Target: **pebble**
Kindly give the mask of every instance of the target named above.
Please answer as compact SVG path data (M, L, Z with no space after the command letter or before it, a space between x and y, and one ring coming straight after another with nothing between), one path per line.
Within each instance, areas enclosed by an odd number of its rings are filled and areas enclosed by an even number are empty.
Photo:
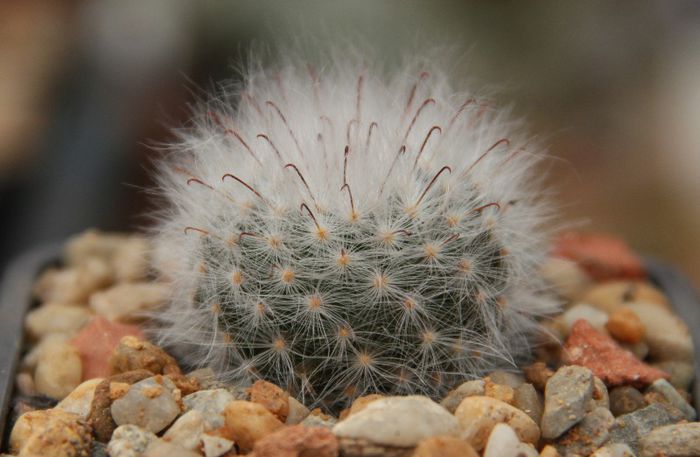
M115 281L133 281L146 278L149 268L147 254L150 250L150 245L147 239L140 235L133 234L105 233L94 229L90 229L71 238L66 244L64 251L64 257L69 265L82 265L94 259L98 259L110 265L114 271Z
M617 417L610 431L610 443L626 443L635 453L639 453L640 447L640 440L651 431L659 427L677 423L684 419L683 414L676 409L668 405L661 403L654 403L643 408L628 414Z
M185 411L195 410L200 412L204 418L206 425L206 430L210 430L217 429L223 426L225 422L224 415L224 410L229 403L235 400L234 396L225 389L214 389L210 390L201 390L186 396L182 399Z
M517 388L525 382L524 376L522 374L514 373L509 371L501 370L494 370L485 377L489 378L492 383L499 385L509 386L513 389Z
M484 395L510 404L514 404L514 388L508 385L499 384L492 382L490 377L484 378L485 384L485 388Z
M137 382L130 386L126 394L112 402L111 409L112 417L117 425L134 424L152 432L158 433L171 423L180 413L180 392L168 378L158 375Z
M367 442L374 446L379 446L399 448L410 448L416 446L419 441L425 438L441 435L453 435L459 432L459 418L452 415L442 407L426 397L418 396L407 396L403 397L389 397L377 400L367 405L364 409L340 422L333 428L333 432L341 441L341 447L354 447L357 442Z
M299 424L309 427L319 427L326 428L330 430L337 424L338 420L332 416L324 415L316 415L313 411Z
M66 268L50 268L40 275L33 288L34 295L42 302L46 302L73 305L79 305L87 303L88 297L95 291L109 284L113 279L112 271L108 264L98 259L91 259L82 265Z
M578 297L587 289L591 286L592 281L589 275L577 264L570 260L553 257L549 257L540 270L543 279L553 287L555 293L564 298L570 301Z
M592 454L591 457L636 457L633 451L627 444L623 443L616 443L601 447Z
M556 441L555 446L560 453L565 456L574 455L581 455L585 456L589 455L608 440L609 436L609 431L615 421L614 415L607 409L600 406L589 413L576 425L569 430L560 438Z
M700 455L700 423L688 423L669 425L657 428L641 438L640 445L640 457L655 457L659 456L672 457L679 457L696 456Z
M240 450L245 453L253 449L255 442L284 426L282 422L273 414L262 405L248 401L240 400L234 400L227 404L223 413L225 420L224 426L229 434L226 438L235 442Z
M94 397L90 409L88 420L93 428L93 432L97 440L101 442L108 442L116 426L112 416L110 408L113 400L111 389L112 384L116 383L125 384L131 384L152 376L152 373L145 370L139 370L131 372L116 375L106 379L99 383L95 390Z
M225 438L207 433L201 435L202 447L205 457L218 457L228 452L234 446L234 442Z
M686 420L691 421L696 420L696 411L666 379L659 379L653 383L647 388L647 392L658 394L662 400L680 411L684 414Z
M285 423L287 425L296 425L300 423L310 414L310 410L304 405L293 397L289 395L288 403L288 407L289 411Z
M141 457L201 457L201 454L181 447L175 444L159 439L158 439L150 443L150 444L142 455Z
M464 398L472 396L485 396L485 384L484 380L471 380L463 383L459 386L451 391L444 397L440 403L446 409L453 414Z
M649 353L649 346L643 341L635 343L631 343L619 342L620 347L630 352L639 360L645 360Z
M611 313L605 326L612 337L621 342L632 343L638 343L643 339L645 332L645 326L634 311L627 307L621 307Z
M647 282L643 281L610 281L597 284L591 288L582 296L581 301L596 307L609 314L611 314L621 307L638 302L654 304L661 306L659 307L670 309L670 305L665 295L658 289Z
M560 318L564 324L563 331L564 336L568 336L572 327L577 320L582 319L586 320L591 325L599 331L605 332L606 326L608 322L608 314L590 305L584 303L580 303L573 306L563 313Z
M508 425L504 423L500 423L495 425L491 432L482 457L538 457L538 453L533 447L521 442L513 429Z
M594 234L575 232L567 232L560 235L555 241L553 248L553 256L573 260L593 278L599 281L620 278L646 278L646 273L642 261L629 247L622 239L604 234Z
M140 457L150 444L158 439L156 435L135 425L129 424L117 427L114 431L110 440L107 446L107 450L110 457Z
M468 440L473 447L479 451L483 449L492 430L496 424L504 422L512 427L521 441L535 444L539 440L540 431L536 423L526 414L513 406L501 401L486 396L474 396L465 398L455 412L455 416L459 421L462 432L461 437Z
M160 283L144 282L136 283L120 283L106 290L97 292L90 296L89 305L93 311L111 321L127 323L142 321L148 311L152 311L163 305L167 300L170 294L170 286Z
M112 353L123 336L130 335L142 338L144 334L138 326L111 322L99 316L92 319L70 342L78 351L82 360L83 372L83 379L90 379L98 377L107 377L111 375L109 360Z
M526 383L518 387L514 392L514 398L513 405L528 415L535 423L539 424L541 420L543 411L543 403L539 393L537 391L532 384Z
M593 375L589 369L576 366L566 366L559 369L549 380L546 386L544 409L541 423L542 437L548 439L555 439L582 419L586 411L586 405L592 397L593 389Z
M557 450L554 446L550 445L545 445L542 449L540 453L539 457L561 457Z
M163 436L164 440L190 450L195 450L199 445L201 440L201 436L204 432L205 424L203 416L199 411L191 410L182 415L176 419Z
M76 414L83 419L87 419L88 417L97 386L103 381L103 378L96 378L84 382L76 387L73 391L56 405L56 408L59 409Z
M9 441L10 452L25 457L47 456L56 457L82 457L88 455L92 441L89 425L77 415L58 409L29 411L18 418L13 427Z
M69 338L69 336L64 334L53 333L45 336L31 348L28 353L22 358L21 369L34 371L39 360L43 352L55 345L65 343Z
M307 456L320 457L337 457L339 453L339 447L337 438L329 430L322 428L308 428L301 425L297 425L282 428L274 432L257 441L254 446L255 457L303 457Z
M276 416L283 422L286 421L289 411L289 395L284 390L272 383L262 380L258 380L249 388L250 401L261 404Z
M23 372L19 372L15 377L15 387L19 395L28 396L32 396L37 394L34 382L33 376L29 373Z
M634 303L629 306L638 316L646 328L645 341L649 347L650 357L657 361L677 360L692 363L694 358L694 346L688 328L683 321L669 310L649 303Z
M47 303L27 313L25 320L25 327L30 336L37 339L40 339L52 334L56 334L72 336L90 320L93 314L89 309L80 306L55 303Z
M554 371L548 367L544 362L536 362L522 369L527 381L528 382L534 385L535 388L540 391L544 391L548 380L554 375Z
M686 362L670 360L671 361L660 362L652 364L655 368L662 370L670 375L669 381L673 386L687 391L691 383L695 376L694 366L690 363Z
M612 389L609 394L610 400L610 409L614 416L619 416L631 413L646 406L646 402L642 393L632 386L620 386Z
M127 335L120 339L109 360L109 365L111 374L117 374L140 369L144 369L156 374L180 374L181 371L175 359L160 348L147 341L141 339L135 336Z
M639 360L631 353L623 349L608 336L596 331L586 320L579 320L574 325L564 348L565 362L575 365L580 365L586 367L609 386L625 385L629 384L637 386L647 385L659 378L667 377L667 374L650 366Z
M442 435L423 439L417 445L410 457L479 457L479 455L467 441L455 437Z
M77 350L72 346L66 343L58 343L45 349L42 353L38 361L34 375L35 388L37 392L59 400L65 397L69 394L80 384L82 377L82 365L80 356Z

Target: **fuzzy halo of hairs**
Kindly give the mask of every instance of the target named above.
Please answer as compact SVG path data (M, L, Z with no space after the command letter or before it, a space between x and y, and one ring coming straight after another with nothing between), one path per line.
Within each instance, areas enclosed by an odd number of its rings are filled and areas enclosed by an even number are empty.
M276 383L307 403L335 410L368 392L424 394L436 398L457 383L497 367L512 366L528 355L539 328L536 319L555 310L538 273L546 254L550 211L537 166L544 154L512 116L476 94L455 90L449 73L427 59L413 59L394 71L377 71L374 66L340 54L321 69L290 59L273 70L253 65L240 86L227 89L198 109L191 125L181 130L158 167L158 193L166 202L154 234L156 266L173 283L173 300L159 316L159 339L190 366L211 366L226 380L245 383L260 378Z

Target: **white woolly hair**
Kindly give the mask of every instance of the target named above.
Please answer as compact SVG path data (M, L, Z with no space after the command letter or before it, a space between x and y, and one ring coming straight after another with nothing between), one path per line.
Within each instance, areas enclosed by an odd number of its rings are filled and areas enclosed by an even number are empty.
M190 365L214 367L223 378L245 383L260 377L278 383L307 402L335 408L367 392L441 394L458 382L498 367L512 366L528 355L538 328L536 318L553 312L554 303L545 296L538 270L545 257L550 206L543 196L542 177L535 166L544 155L509 113L475 94L456 91L449 75L429 59L412 59L395 71L384 71L341 53L319 70L291 58L272 70L252 65L240 87L227 89L200 107L190 127L183 129L159 166L159 194L168 202L155 233L156 259L162 273L173 281L173 301L161 315L161 343L170 347Z

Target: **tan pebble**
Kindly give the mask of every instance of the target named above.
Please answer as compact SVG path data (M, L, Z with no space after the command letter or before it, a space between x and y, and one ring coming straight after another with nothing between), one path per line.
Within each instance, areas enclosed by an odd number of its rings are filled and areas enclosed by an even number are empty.
M36 395L36 391L33 377L30 373L22 372L16 375L15 380L15 386L18 392L22 395L27 396L31 396Z
M49 302L63 304L87 304L88 297L95 291L109 284L113 279L113 273L108 264L99 259L90 259L83 264L78 266L58 269L54 268L45 271L36 282L33 289L34 295L42 302Z
M195 450L200 446L201 436L204 433L205 423L202 413L196 410L190 410L175 420L174 424L170 425L163 437L164 440L190 450Z
M541 450L540 455L540 457L560 457L560 455L557 450L556 448L551 445L547 445Z
M462 431L461 436L469 441L476 450L483 449L494 426L499 423L506 423L512 427L521 441L534 444L539 440L540 434L539 427L528 415L516 408L506 403L496 399L484 396L472 396L464 399L455 412L455 417L459 420Z
M46 349L42 354L38 362L34 376L36 389L40 393L56 399L62 399L69 394L80 384L82 377L82 366L80 356L75 348L65 343L61 343Z
M170 293L170 286L161 283L145 282L138 283L124 283L118 284L109 289L95 293L90 296L89 303L91 309L108 320L129 323L143 320L146 312L154 310L166 302Z
M252 449L256 441L284 426L284 425L277 417L261 404L248 401L234 400L228 404L224 410L225 427L230 435L228 438L235 442L243 452L248 452Z
M202 450L205 456L206 457L232 456L237 454L235 450L233 450L229 453L234 444L234 442L225 438L207 433L201 435L202 446Z
M122 337L109 359L109 365L112 375L116 374L141 369L145 369L155 374L180 374L181 371L175 359L159 347L149 342L135 336L129 335Z
M610 314L606 327L611 336L619 341L629 343L636 343L642 340L644 336L645 328L641 321L634 311L627 307L621 307Z
M484 378L485 384L485 388L484 395L493 398L497 399L504 402L512 405L514 401L514 389L510 386L493 383L489 377Z
M140 457L201 457L200 453L190 450L189 450L177 445L166 441L162 439L158 439L151 442Z
M370 395L361 396L354 400L346 415L340 418L341 420L353 414L355 414L365 409L371 403L380 399L385 398L385 396L378 394L368 394Z
M596 285L591 288L582 296L581 301L594 306L610 314L622 306L632 303L640 302L658 305L664 308L671 309L667 298L659 289L644 281L615 280L601 283Z
M269 382L262 380L258 380L249 388L250 401L261 404L267 409L284 422L288 416L289 410L289 394L279 387Z
M87 419L96 388L103 379L101 377L83 382L78 386L67 396L63 400L57 404L56 408L59 409L76 414L83 419Z
M290 396L288 403L289 412L287 418L285 422L286 425L294 425L298 424L306 418L310 413L309 409L304 405L293 397Z
M529 366L523 368L523 372L528 382L532 384L537 390L544 391L547 381L554 375L554 371L552 369L548 368L546 364L542 362L537 362Z
M580 296L592 284L592 280L588 274L579 266L574 262L566 259L551 257L545 263L541 269L542 276L549 284L553 286L554 290L558 295L571 301Z
M644 339L649 347L649 355L655 361L679 360L692 363L694 356L694 348L687 325L676 315L669 310L649 303L634 303L629 305L630 309L639 317L646 329Z
M29 312L25 319L25 327L30 335L34 338L42 338L55 333L68 336L72 336L74 334L89 321L93 314L90 310L84 307L73 305L53 303L47 303Z
M79 456L81 451L87 456L91 441L90 429L78 415L58 409L47 409L28 412L19 417L13 427L10 437L9 445L12 453L27 456Z
M467 441L462 439L450 436L437 436L423 439L419 442L411 456L412 457L479 457L479 455Z

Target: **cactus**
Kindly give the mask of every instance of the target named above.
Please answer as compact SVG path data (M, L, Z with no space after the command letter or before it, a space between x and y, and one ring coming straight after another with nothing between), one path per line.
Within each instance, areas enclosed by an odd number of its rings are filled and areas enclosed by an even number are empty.
M412 63L393 74L375 74L366 66L340 60L319 74L311 67L290 62L275 71L251 70L240 89L226 90L199 110L191 126L179 131L179 139L159 166L159 193L167 203L154 237L161 270L174 282L172 303L160 315L160 339L190 364L214 366L227 380L245 381L261 378L277 383L309 403L337 409L365 392L418 393L436 397L463 379L478 376L495 367L511 366L528 354L538 329L536 318L553 311L537 272L544 257L549 207L542 198L541 177L534 167L543 154L523 136L521 124L472 94L455 93L447 75L434 64L428 73Z

